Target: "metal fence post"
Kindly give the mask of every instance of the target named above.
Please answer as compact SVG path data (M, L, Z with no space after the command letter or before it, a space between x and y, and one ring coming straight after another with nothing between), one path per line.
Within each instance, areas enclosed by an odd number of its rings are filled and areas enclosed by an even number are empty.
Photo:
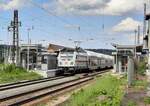
M127 74L128 86L131 86L133 82L134 78L134 62L132 57L130 56L128 57L128 61Z

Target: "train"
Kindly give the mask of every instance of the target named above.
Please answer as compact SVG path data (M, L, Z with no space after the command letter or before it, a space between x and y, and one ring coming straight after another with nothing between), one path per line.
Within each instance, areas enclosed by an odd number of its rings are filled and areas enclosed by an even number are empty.
M57 58L58 62L58 68L62 69L64 72L64 74L75 74L79 72L83 72L84 70L84 72L98 70L106 68L110 68L113 67L113 57L108 55L103 54L94 52L93 51L85 50L81 48L62 48L64 49L60 50Z

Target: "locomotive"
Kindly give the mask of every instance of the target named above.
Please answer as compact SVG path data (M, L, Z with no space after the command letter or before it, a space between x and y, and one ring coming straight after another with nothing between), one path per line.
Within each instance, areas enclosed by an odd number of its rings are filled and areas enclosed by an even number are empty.
M98 53L91 51L85 50L81 48L63 48L59 53L57 58L58 62L58 67L62 69L63 70L65 74L74 74L80 72L91 71L100 69L109 68L113 66L113 60L112 56L107 55L99 53Z

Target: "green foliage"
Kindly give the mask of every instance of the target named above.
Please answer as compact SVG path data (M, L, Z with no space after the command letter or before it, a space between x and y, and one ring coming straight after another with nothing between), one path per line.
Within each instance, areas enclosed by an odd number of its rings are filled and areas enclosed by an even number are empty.
M150 104L150 97L146 97L144 100L145 104Z
M148 82L145 80L134 80L133 84L131 85L135 88L146 88L148 86Z
M128 102L127 106L137 106L135 102L133 101L128 101Z
M141 75L145 75L146 69L146 64L144 60L140 62L139 61L137 69L137 73Z
M30 80L34 79L43 78L41 76L33 72L28 72L24 69L20 67L17 67L13 65L10 65L0 64L0 83L1 83L16 82L22 80Z
M85 89L82 89L78 92L73 94L69 102L67 102L69 103L64 105L68 106L120 106L122 97L123 97L123 91L121 87L124 82L122 79L120 80L115 77L108 75L102 77L97 79L95 83ZM103 100L99 100L99 98L101 95L105 96L105 99Z

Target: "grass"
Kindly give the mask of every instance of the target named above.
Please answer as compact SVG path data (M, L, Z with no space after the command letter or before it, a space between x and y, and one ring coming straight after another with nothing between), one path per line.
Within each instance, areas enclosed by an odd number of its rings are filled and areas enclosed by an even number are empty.
M141 61L140 61L137 66L137 73L144 76L146 71L146 64L145 60Z
M138 64L137 64L137 74L136 74L136 80L134 80L132 86L133 86L133 88L142 88L145 89L148 86L148 83L146 79L141 79L142 77L145 77L145 73L146 73L146 62L145 62L146 60L142 60L142 61L138 62ZM139 77L139 78L138 77ZM141 78L140 78L141 77Z
M145 97L144 100L145 105L146 104L150 104L150 97Z
M128 101L128 102L127 106L137 106L135 102L133 101Z
M68 103L64 105L67 106L119 106L121 105L121 101L124 94L123 89L123 87L121 87L125 84L125 80L121 79L117 79L117 78L110 75L107 75L100 78L97 78L95 83L94 83L90 86L84 89L82 89L78 92L73 94L70 99Z
M13 65L0 64L0 83L6 83L15 82L23 80L30 80L34 79L43 78L41 76L33 72L28 72L24 69L19 67L17 67Z
M136 79L138 80L134 80L132 86L134 89L146 89L148 85L148 84L147 80L140 80Z

